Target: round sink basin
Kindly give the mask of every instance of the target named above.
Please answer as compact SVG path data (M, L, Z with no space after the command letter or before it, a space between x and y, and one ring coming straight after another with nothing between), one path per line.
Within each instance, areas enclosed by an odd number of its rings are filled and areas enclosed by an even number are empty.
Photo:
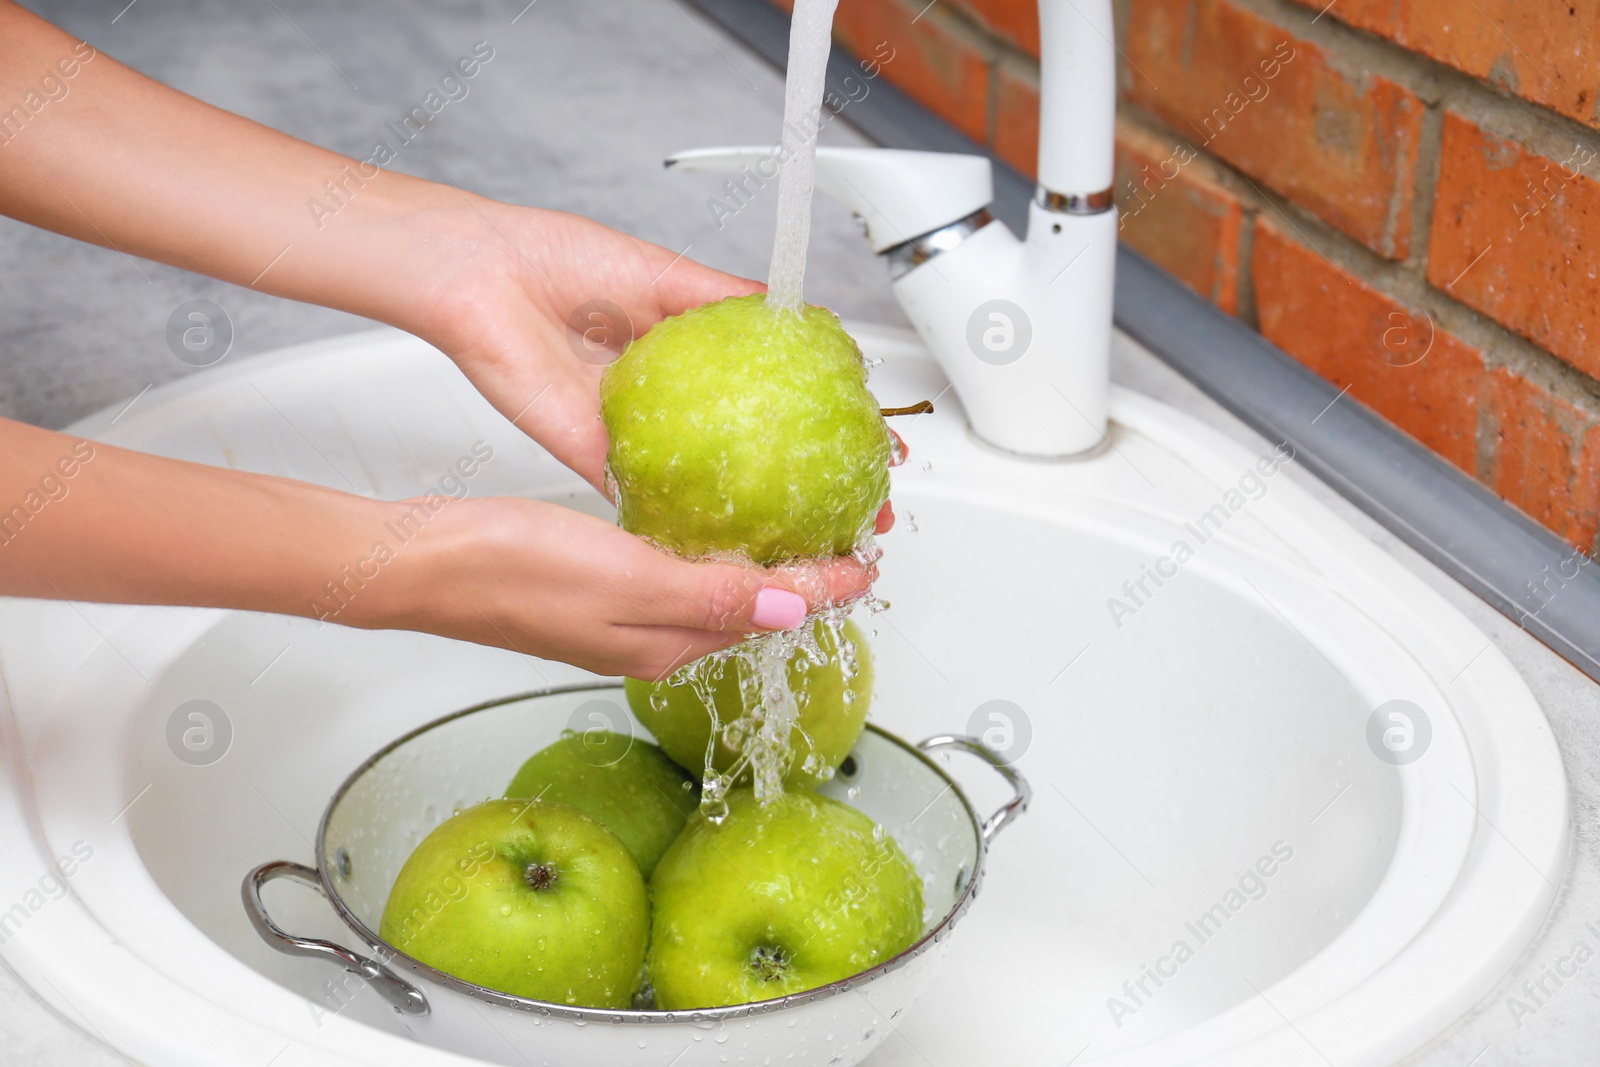
M1563 768L1545 720L1525 685L1482 632L1293 482L1285 453L1255 454L1149 399L1118 391L1109 446L1089 461L1056 464L1014 460L974 441L936 368L907 335L858 327L881 401L898 405L940 395L938 413L896 423L913 451L894 482L899 526L883 539L882 614L859 614L878 665L872 720L902 737L971 732L1014 761L1034 784L1034 807L993 854L982 895L928 989L905 1013L883 1018L873 1064L1390 1065L1451 1027L1506 972L1541 924L1562 876L1568 845ZM310 860L316 822L333 789L364 757L405 731L471 703L590 677L568 666L411 633L362 631L260 614L0 601L0 655L11 705L0 709L0 851L37 857L4 878L35 883L44 857L88 849L69 881L71 893L5 933L0 954L46 998L139 1063L260 1064L280 1049L293 1064L589 1064L584 1027L552 1021L536 1049L512 1043L487 1016L475 1039L441 1050L422 1041L360 981L264 947L239 905L240 877L265 857ZM531 495L606 514L606 503L491 411L441 355L405 336L383 331L250 360L150 393L125 415L91 418L80 431L114 443L399 498L434 487L480 441L494 450L468 491ZM341 934L324 903L300 887L273 885L268 902L284 926L315 937ZM795 1034L789 1064L853 1062L861 1033L814 1024ZM981 811L1005 801L998 784L957 755L950 765ZM666 1065L680 1052L645 1034L615 1062ZM705 1028L732 1063L755 1062L731 1021ZM862 1005L840 1006L855 1027Z

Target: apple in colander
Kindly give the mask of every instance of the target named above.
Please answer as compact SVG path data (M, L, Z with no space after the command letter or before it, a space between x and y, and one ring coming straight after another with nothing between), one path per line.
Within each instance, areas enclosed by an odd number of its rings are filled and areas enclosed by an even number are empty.
M647 969L659 1009L705 1008L767 1000L829 984L882 964L916 942L924 932L922 881L894 839L859 810L805 789L792 789L762 804L748 788L728 793L728 814L720 825L698 813L660 861L651 880L652 928Z
M645 741L604 729L571 731L524 762L506 790L506 797L537 798L570 804L601 823L623 841L638 864L642 875L648 880L659 859L682 830L699 803L699 783L664 754L660 748Z
M649 927L649 907L645 883L629 850L617 836L573 806L548 800L498 799L459 812L429 833L405 862L392 888L380 922L380 937L399 951L457 978L504 993L567 1005L612 1008L629 1008L640 985Z

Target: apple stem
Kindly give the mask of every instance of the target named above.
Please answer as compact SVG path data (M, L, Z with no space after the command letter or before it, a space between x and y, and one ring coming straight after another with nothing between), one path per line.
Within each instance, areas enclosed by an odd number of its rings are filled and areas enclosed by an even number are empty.
M925 400L914 404L903 407L886 407L880 408L880 414L885 417L934 413L934 406L932 401Z

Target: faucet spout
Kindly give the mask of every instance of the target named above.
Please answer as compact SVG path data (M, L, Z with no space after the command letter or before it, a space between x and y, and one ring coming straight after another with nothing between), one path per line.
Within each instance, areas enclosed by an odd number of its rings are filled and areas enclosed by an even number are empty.
M1036 457L1071 457L1095 453L1107 438L1113 281L1118 230L1114 199L1115 48L1112 0L1041 0L1041 111L1037 181L1025 240L1019 240L1000 222L943 229L944 245L917 260L917 266L894 277L894 291L952 383L976 435L1001 449ZM890 264L907 262L890 249Z
M1041 45L1040 80L1040 118L1037 181L1040 188L1062 199L1103 197L1107 207L1113 183L1116 58L1112 0L1039 0Z

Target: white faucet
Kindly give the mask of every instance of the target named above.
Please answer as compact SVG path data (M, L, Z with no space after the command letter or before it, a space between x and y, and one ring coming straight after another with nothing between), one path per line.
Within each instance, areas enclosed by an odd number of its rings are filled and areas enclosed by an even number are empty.
M894 295L951 382L978 437L1001 449L1034 457L1065 457L1093 452L1106 440L1113 285L1118 226L1113 202L1115 59L1112 0L1041 0L1041 93L1038 177L1024 241L986 211L994 196L990 162L983 156L876 149L818 148L817 185L861 217L873 249L888 260ZM667 159L677 169L743 172L762 184L778 174L774 146L697 149Z

